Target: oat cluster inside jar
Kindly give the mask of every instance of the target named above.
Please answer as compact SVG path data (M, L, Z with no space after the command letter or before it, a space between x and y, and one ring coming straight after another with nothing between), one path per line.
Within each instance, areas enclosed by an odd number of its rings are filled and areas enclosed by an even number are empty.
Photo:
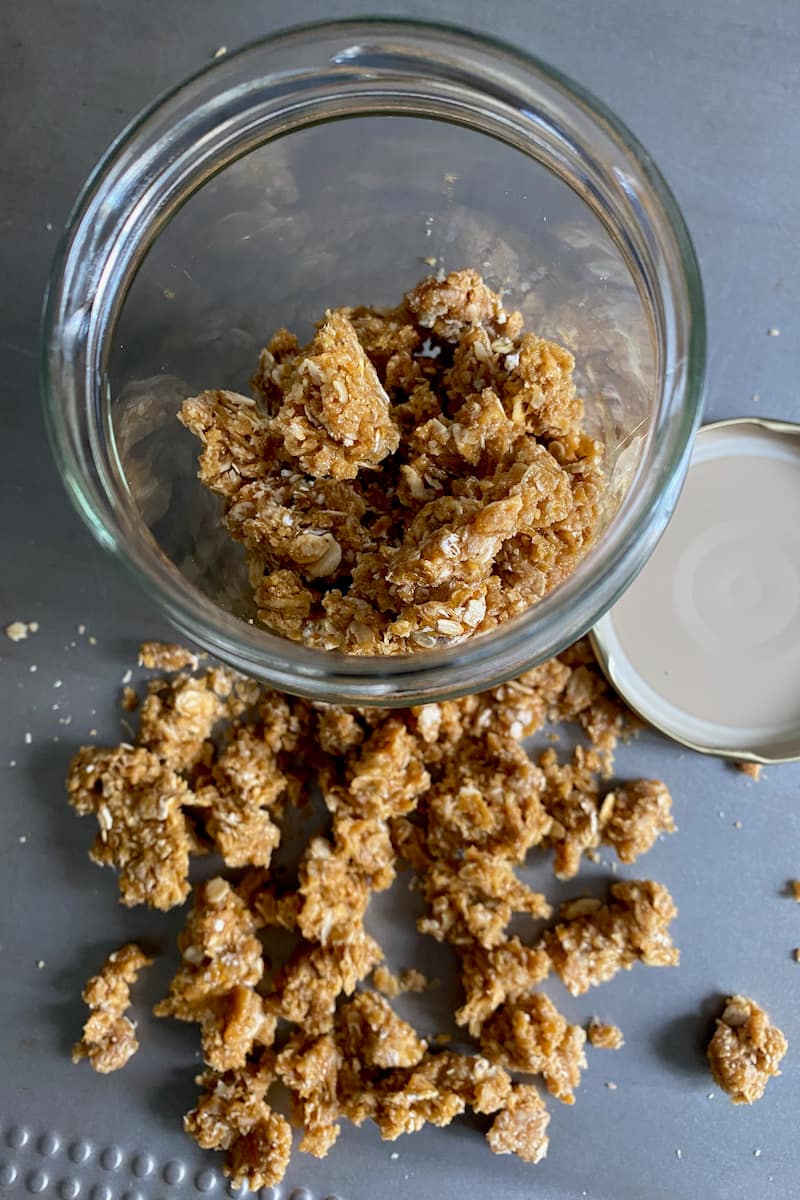
M400 653L463 640L521 613L572 572L594 534L603 484L601 446L582 429L583 406L573 383L573 358L567 350L523 329L521 314L509 310L473 269L421 281L394 309L344 308L327 311L306 347L289 330L279 330L261 353L250 398L225 390L209 390L184 402L179 419L203 442L199 479L223 500L223 521L232 538L244 546L257 618L272 631L312 647L373 655Z

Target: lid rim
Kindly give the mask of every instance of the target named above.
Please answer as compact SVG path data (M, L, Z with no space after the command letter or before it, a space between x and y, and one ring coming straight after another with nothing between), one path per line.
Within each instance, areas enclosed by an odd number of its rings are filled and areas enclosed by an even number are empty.
M603 629L611 624L612 607L590 631L588 636L595 655L602 670L612 687L617 691L624 702L644 723L672 741L707 756L723 758L735 762L747 762L765 765L800 762L800 727L797 732L798 751L792 754L772 753L765 746L758 750L746 750L698 743L668 727L646 712L631 698L630 691L626 687L619 668ZM755 415L726 418L704 424L696 435L737 426L750 425L772 432L800 438L800 423ZM692 468L690 463L687 479Z

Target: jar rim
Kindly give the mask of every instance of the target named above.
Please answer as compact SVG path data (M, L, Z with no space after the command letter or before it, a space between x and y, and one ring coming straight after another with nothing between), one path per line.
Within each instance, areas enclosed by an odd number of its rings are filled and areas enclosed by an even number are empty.
M692 243L676 201L646 150L606 106L560 72L497 39L438 23L374 17L297 26L254 42L199 69L140 113L113 143L90 176L68 220L46 292L43 325L42 392L49 438L70 497L94 535L126 565L184 635L248 674L315 699L394 706L446 698L492 686L531 667L581 636L616 600L650 555L676 502L701 414L705 357L705 316L699 270ZM556 108L570 137L585 127L609 153L606 187L630 219L629 229L649 258L648 286L660 340L658 419L632 499L610 522L616 536L601 566L582 559L573 574L526 612L471 640L412 654L371 658L313 649L251 626L216 606L166 561L140 518L125 510L125 495L113 490L122 468L114 460L104 355L135 268L148 247L141 244L143 206L153 203L154 178L166 191L170 171L176 173L170 203L177 204L190 167L178 176L180 145L164 143L164 128L182 130L188 148L203 117L250 113L241 88L250 79L261 103L279 85L284 106L292 97L290 68L258 77L249 64L289 48L317 57L317 74L335 80L371 59L358 95L371 102L382 93L375 83L415 79L417 89L432 105L437 84L483 100L518 135L531 137L536 110L524 111L535 98ZM148 233L165 225L170 209L164 202L156 220L150 211ZM261 123L258 145L277 135Z

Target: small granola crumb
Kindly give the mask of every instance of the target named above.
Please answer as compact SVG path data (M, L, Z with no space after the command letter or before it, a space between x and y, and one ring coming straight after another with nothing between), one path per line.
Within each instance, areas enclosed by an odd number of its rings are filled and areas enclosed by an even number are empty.
M108 1073L124 1066L139 1047L134 1024L125 1014L130 1002L130 987L136 980L140 971L153 963L136 944L131 943L110 954L100 973L89 980L81 996L90 1009L90 1015L84 1026L82 1039L75 1044L72 1053L73 1063L88 1058L93 1069L100 1073Z
M793 897L796 902L800 903L800 878L795 880L791 881L791 885L792 893Z
M126 685L123 689L121 699L121 706L125 711L132 712L138 708L139 704L139 698L134 688Z
M162 670L166 672L174 672L184 669L196 669L199 659L197 654L179 645L154 641L143 643L139 650L138 659L139 665L145 668Z
M5 635L13 642L18 642L27 638L29 634L37 633L39 626L37 622L28 622L15 621L5 626Z
M768 1015L755 1001L740 994L728 998L721 1016L717 1019L715 1032L708 1046L708 1057L712 1076L717 1084L726 1092L735 1104L750 1104L761 1098L770 1077L780 1075L779 1065L789 1046L782 1032L770 1022Z
M615 1025L592 1020L587 1027L587 1035L589 1043L596 1048L615 1050L624 1047L624 1037L621 1029Z
M374 969L371 976L373 984L378 991L388 998L395 998L400 994L401 990L400 979L394 974L393 974L385 964L381 964Z
M754 762L740 761L736 763L736 768L743 774L747 776L754 781L759 781L762 773L763 765L760 763Z
M432 985L426 976L416 969L410 968L401 972L400 979L400 990L403 992L420 993L424 991Z

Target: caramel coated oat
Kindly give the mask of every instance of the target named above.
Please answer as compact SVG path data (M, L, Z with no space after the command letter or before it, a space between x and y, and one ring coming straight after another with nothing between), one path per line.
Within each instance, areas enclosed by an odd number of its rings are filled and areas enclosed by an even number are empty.
M721 1016L717 1019L715 1032L709 1044L707 1052L712 1075L715 1081L730 1097L734 1104L750 1104L761 1098L770 1077L780 1075L779 1065L788 1048L787 1040L781 1031L771 1023L766 1012L752 999L739 995L729 997Z
M338 1095L338 1081L341 1062L341 1051L333 1035L329 1033L310 1038L304 1033L293 1034L276 1060L276 1069L279 1076L291 1091L293 1117L304 1129L300 1149L317 1157L324 1157L335 1142L341 1130L339 1119L341 1112Z
M371 1116L385 1140L394 1140L402 1134L417 1132L427 1123L443 1128L469 1107L476 1112L486 1114L496 1112L508 1099L512 1084L506 1071L489 1063L485 1058L462 1055L446 1050L424 1056L414 1068L392 1070L372 1086Z
M519 1072L542 1075L548 1091L558 1099L568 1104L574 1103L574 1090L580 1083L581 1071L586 1065L584 1050L586 1035L582 1028L568 1023L549 998L541 993L535 993L512 1004L505 1004L486 1021L481 1030L481 1050L489 1060Z
M197 787L194 802L208 811L205 829L229 867L267 867L280 840L280 830L272 818L280 812L279 801L285 793L287 781L279 767L277 754L257 727L246 725L234 728L226 745L216 758L211 768L209 782Z
M100 865L113 865L117 870L121 902L128 906L144 903L160 909L167 909L183 902L189 891L188 866L193 838L182 807L191 800L191 793L185 781L149 750L123 744L115 749L83 747L71 763L67 783L71 803L80 815L94 813L99 829L89 856Z
M496 1117L487 1135L487 1140L493 1152L499 1154L513 1153L525 1161L537 1164L546 1156L549 1144L547 1129L550 1117L542 1100L535 1088L529 1085L515 1084L506 1104Z
M601 838L603 842L612 846L623 863L630 863L651 849L657 838L663 833L676 831L671 812L672 801L669 791L662 782L653 780L639 780L632 783L618 786L606 795L600 809Z
M223 500L223 521L230 535L244 546L259 620L275 632L311 646L357 654L390 654L458 641L492 628L532 604L570 573L593 537L603 486L600 445L582 431L583 407L572 380L574 361L567 351L521 328L521 321L472 269L422 281L394 310L343 308L327 312L306 348L284 329L262 351L253 383L256 400L228 391L208 391L184 402L179 419L202 441L199 478Z
M173 679L159 679L151 681L147 695L141 707L138 741L178 772L187 770L200 760L215 724L226 714L225 704L213 687L214 677L207 675L198 679L186 674L180 674Z
M255 989L264 971L261 943L256 936L256 921L249 908L226 880L216 877L196 888L195 902L179 940L182 964L171 983L168 997L155 1007L156 1015L200 1024L204 1058L209 1066L220 1072L243 1067L255 1047L272 1045L277 1021Z
M130 1002L130 986L135 983L141 970L152 964L153 960L145 955L136 944L127 944L109 955L100 973L89 980L82 993L82 998L92 1011L84 1026L82 1039L75 1044L72 1053L73 1063L88 1058L93 1069L100 1073L108 1073L123 1067L139 1047L134 1024L125 1014Z
M222 1073L208 1072L196 1080L203 1089L197 1105L184 1119L184 1128L202 1148L227 1151L223 1170L237 1186L246 1185L253 1192L276 1185L283 1179L291 1153L291 1128L287 1120L268 1106L265 1096L275 1074L273 1060L268 1056L240 1068Z
M488 949L504 941L506 927L514 913L526 913L535 919L550 916L550 907L542 894L534 892L517 878L512 864L498 856L485 854L469 845L462 860L453 866L448 863L437 862L423 875L423 892L430 909L430 915L419 919L417 926L420 932L431 934L439 941L448 941L454 945L470 945L474 943Z
M580 995L591 987L610 980L620 969L629 970L638 960L649 966L673 966L678 964L679 953L672 943L667 927L678 912L667 889L649 880L612 883L608 905L592 900L574 902L566 908L566 919L544 934L541 945L550 958L553 968L572 995Z

